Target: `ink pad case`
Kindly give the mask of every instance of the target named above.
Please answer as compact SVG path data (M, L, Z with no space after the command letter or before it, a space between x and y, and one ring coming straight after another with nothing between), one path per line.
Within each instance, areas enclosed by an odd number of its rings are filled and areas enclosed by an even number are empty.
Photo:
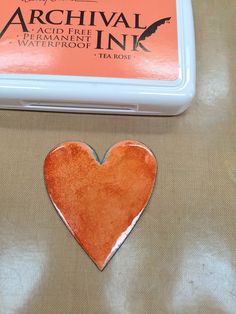
M91 1L63 0L2 0L1 5L0 32L0 108L30 110L141 115L177 115L186 110L194 97L196 81L195 38L191 0L160 0L138 1L97 0Z

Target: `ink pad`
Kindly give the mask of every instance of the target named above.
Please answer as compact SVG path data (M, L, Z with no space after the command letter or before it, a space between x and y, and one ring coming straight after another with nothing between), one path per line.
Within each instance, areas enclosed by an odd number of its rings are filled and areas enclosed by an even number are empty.
M128 1L102 0L87 1L65 0L3 0L0 23L0 109L11 109L120 114L143 115L178 115L188 108L194 96L196 82L195 39L191 0L170 0Z

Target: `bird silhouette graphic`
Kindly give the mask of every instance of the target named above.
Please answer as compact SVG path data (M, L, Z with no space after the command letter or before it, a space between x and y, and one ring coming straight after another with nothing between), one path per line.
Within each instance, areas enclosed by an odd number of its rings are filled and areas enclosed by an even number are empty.
M158 28L166 23L170 23L171 17L167 17L162 19L161 19L155 22L145 29L145 30L140 36L137 41L137 45L136 48L142 43L140 42L147 40L145 39L153 35L158 29Z

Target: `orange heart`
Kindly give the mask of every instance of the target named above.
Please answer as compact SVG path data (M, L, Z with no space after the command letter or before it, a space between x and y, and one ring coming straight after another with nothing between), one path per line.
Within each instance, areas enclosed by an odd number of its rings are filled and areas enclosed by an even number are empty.
M113 146L107 153L102 163L100 163L96 154L93 149L84 143L76 142L68 142L61 145L52 150L45 159L44 172L47 190L52 201L59 214L75 238L99 268L101 270L106 266L108 262L124 241L133 228L142 213L150 198L154 185L157 171L157 167L155 158L151 151L143 144L135 141L124 141Z

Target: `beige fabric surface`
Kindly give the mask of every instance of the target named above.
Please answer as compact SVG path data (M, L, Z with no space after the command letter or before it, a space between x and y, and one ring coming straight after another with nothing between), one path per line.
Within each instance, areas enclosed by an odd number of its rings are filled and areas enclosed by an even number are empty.
M235 62L236 48L235 32L236 28L236 0L215 0L201 1L193 0L197 40L198 75L197 94L192 106L185 114L173 118L112 116L6 111L0 111L0 313L40 314L44 313L67 314L163 314L236 314L236 308L236 66ZM44 158L50 149L57 144L66 141L85 141L96 149L100 157L115 143L126 139L133 139L145 143L157 156L159 164L158 182L149 205L131 235L103 272L99 271L76 242L58 216L50 202L44 186L43 171Z

